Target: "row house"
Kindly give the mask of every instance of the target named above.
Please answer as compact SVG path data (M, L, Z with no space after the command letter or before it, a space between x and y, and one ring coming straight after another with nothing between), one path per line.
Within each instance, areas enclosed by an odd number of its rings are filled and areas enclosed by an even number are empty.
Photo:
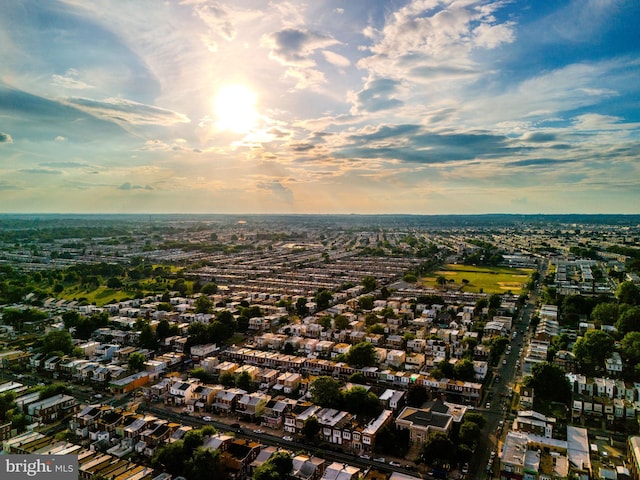
M251 463L255 460L259 453L261 447L259 443L246 439L235 439L228 444L226 451L221 454L220 459L221 463L225 470L227 477L232 480L239 479L244 479L248 475Z
M28 419L32 422L46 423L50 423L74 413L78 408L78 404L75 398L69 395L59 394L40 401L34 402L28 405L26 414Z
M202 412L207 410L213 403L219 392L225 388L220 385L204 385L198 384L193 390L191 398L187 403L187 410L191 412Z
M399 390L387 389L380 395L379 399L384 408L388 410L397 411L402 407L403 407L405 402L406 392Z
M611 399L615 398L624 399L630 402L634 402L640 400L640 384L637 383L625 382L619 379L613 379L598 377L590 377L580 374L568 373L566 376L574 394L592 396L606 397Z
M280 389L286 394L290 394L298 390L302 381L302 375L298 373L286 372L278 376L276 386L274 386L274 389Z
M245 394L247 393L246 391L238 388L231 388L219 391L212 406L213 409L216 413L230 415L235 411L238 400Z
M369 422L362 432L361 441L364 451L373 451L375 444L376 438L382 428L390 424L393 420L393 412L390 410L383 410L379 416Z
M238 398L235 410L238 414L251 419L256 419L261 417L266 405L271 398L271 396L257 392L253 393L245 394Z
M326 460L318 457L313 457L303 454L299 454L293 457L293 466L290 475L293 479L300 480L320 480L326 469Z
M316 417L321 428L320 430L320 434L324 441L342 446L343 440L343 428L350 422L353 417L347 412L334 409L325 408L316 412Z
M175 423L170 423L164 420L160 420L153 423L149 428L142 432L139 442L136 445L136 451L148 457L152 457L155 453L158 447L165 443L172 434L174 430L179 426ZM139 448L143 445L145 446L141 449Z
M294 400L283 397L277 397L271 399L265 404L261 419L262 424L274 429L280 429L283 427L285 416L292 411L293 407L297 402Z
M321 408L309 402L295 404L289 413L285 413L284 424L284 431L292 434L296 434L301 432L305 422L309 418L316 415L316 414Z
M172 404L178 406L182 406L187 404L192 398L193 393L195 389L199 384L195 382L189 382L177 381L170 386L169 391L169 395L166 400L167 404Z
M278 379L281 373L278 370L270 368L262 368L256 376L255 380L256 384L258 384L260 389L262 390L271 388L278 383Z
M548 417L532 410L528 410L526 411L519 411L513 422L513 430L530 433L549 438L553 438L553 429L556 422L556 419L552 417Z

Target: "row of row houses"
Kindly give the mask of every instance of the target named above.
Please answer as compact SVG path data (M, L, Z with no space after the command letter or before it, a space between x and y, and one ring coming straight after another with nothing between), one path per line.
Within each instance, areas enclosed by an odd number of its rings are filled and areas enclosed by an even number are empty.
M437 379L426 374L403 371L383 370L377 367L354 368L345 363L263 351L246 348L236 347L223 352L222 356L239 363L286 370L314 375L326 375L341 378L346 378L355 373L360 373L373 382L390 385L403 389L407 389L411 383L416 383L436 393L450 395L454 397L459 401L476 405L481 397L483 388L481 383L447 379Z

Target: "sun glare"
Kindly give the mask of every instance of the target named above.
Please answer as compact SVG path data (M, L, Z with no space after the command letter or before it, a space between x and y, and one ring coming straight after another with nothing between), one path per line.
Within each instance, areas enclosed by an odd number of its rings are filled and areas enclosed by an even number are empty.
M215 98L215 113L217 117L216 125L218 129L230 131L237 133L247 133L253 128L257 120L257 113L255 109L256 94L244 85L235 84L222 87L218 92Z

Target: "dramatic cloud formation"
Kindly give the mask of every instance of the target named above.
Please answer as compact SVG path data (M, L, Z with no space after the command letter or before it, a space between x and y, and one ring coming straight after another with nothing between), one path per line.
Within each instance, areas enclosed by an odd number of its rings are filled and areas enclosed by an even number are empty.
M18 0L4 3L0 23L0 128L0 204L5 210L101 212L259 212L332 213L636 212L640 199L640 114L636 104L640 94L640 45L636 40L640 3L628 0L561 0L553 2L522 0L402 0L391 2L324 2L241 0L234 2L203 0L116 2L112 0Z

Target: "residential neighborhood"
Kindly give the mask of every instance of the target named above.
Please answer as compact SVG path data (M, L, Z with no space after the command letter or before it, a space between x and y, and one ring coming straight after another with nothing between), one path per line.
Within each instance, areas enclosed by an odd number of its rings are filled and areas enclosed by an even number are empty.
M0 438L5 453L78 453L80 479L200 479L207 472L233 479L260 479L286 457L286 479L406 479L418 478L483 479L639 479L640 347L640 281L636 246L640 239L637 225L533 223L516 231L512 224L468 227L347 224L345 219L325 219L318 225L273 221L272 225L241 223L198 225L177 218L153 236L130 233L126 242L107 236L90 240L64 238L21 250L6 235L0 257L2 305L0 316Z

